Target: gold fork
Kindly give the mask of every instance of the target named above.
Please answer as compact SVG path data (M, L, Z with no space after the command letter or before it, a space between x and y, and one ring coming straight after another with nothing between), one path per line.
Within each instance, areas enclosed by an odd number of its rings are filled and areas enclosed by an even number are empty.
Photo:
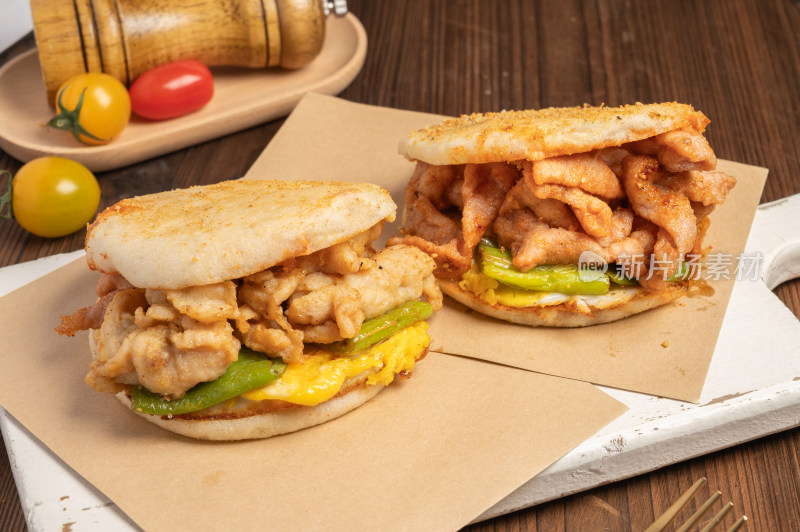
M681 495L679 499L662 514L645 532L659 532L664 531L706 482L706 478L700 478L694 485ZM721 492L717 490L676 532L686 532L692 528L721 496ZM709 532L715 528L733 507L733 502L728 502L706 525L700 532ZM726 532L734 532L740 529L748 519L743 514Z

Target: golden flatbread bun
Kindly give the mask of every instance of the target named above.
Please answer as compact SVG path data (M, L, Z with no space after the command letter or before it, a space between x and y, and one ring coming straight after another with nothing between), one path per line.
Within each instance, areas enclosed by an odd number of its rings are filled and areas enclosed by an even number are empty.
M394 220L396 207L388 192L376 185L363 183L316 182L294 182L267 180L235 180L207 186L198 186L123 200L103 211L88 229L86 240L87 261L91 269L111 273L119 272L136 287L173 289L214 283L255 273L297 256L305 255L344 241L385 219Z
M436 165L535 160L556 156L584 152L643 139L672 130L689 126L702 133L709 121L707 117L687 104L671 103L627 105L622 107L588 107L554 108L465 115L413 132L399 142L399 152L410 159Z
M589 326L616 321L669 303L683 296L688 288L682 283L658 293L652 293L642 289L636 290L631 297L621 298L613 304L596 308L589 304L590 315L578 310L575 305L567 303L548 306L522 308L512 307L500 304L490 304L472 293L461 289L458 282L439 279L441 291L467 307L494 318L515 323L532 326L564 327L564 328Z
M234 419L193 419L167 418L133 411L148 421L172 432L197 439L224 441L265 438L296 431L326 422L341 416L367 402L379 393L385 387L379 384L358 387L318 405L291 408ZM115 395L122 403L131 409L131 401L124 391Z

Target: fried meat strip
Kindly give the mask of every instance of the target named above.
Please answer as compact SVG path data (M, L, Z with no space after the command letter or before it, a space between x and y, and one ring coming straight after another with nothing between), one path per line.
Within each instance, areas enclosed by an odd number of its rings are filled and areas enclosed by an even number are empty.
M692 128L675 130L660 134L650 138L634 142L629 145L634 153L655 156L668 172L680 172L696 170L702 170L706 171L715 169L717 160L713 151L704 136Z
M534 213L539 220L554 228L560 228L574 231L580 229L580 223L570 208L563 202L553 199L540 199L533 194L526 179L521 179L507 195L500 210L500 215L527 207Z
M590 194L610 199L624 197L624 192L617 177L607 163L602 158L589 153L554 157L534 162L524 161L523 166L523 173L537 185L546 185L551 184L577 188Z
M324 338L330 338L335 341L356 336L365 318L364 311L361 307L358 291L347 285L339 286L332 284L323 288L305 294L299 293L293 297L287 310L287 317L294 326L304 327L319 338L324 332ZM332 326L336 325L335 334ZM315 330L316 326L324 326Z
M545 223L537 219L531 211L522 209L501 214L494 223L494 229L498 237L498 243L512 251L512 264L521 271L527 271L536 266L546 264L577 264L583 251L591 251L602 257L607 262L614 262L619 259L644 254L647 243L646 235L637 233L604 247L594 238L582 232L550 227Z
M252 349L282 358L286 363L298 363L304 361L304 342L320 341L321 336L305 327L295 327L285 316L283 307L294 293L309 291L330 285L337 276L370 270L378 265L364 253L372 252L371 243L379 236L383 226L382 222L344 242L288 262L281 268L270 269L245 277L239 289L240 315L236 322L236 328L239 332L245 345Z
M236 328L241 334L243 343L250 348L268 354L281 357L285 362L303 362L303 333L293 329L284 316L282 305L294 292L305 276L305 271L299 267L288 270L267 270L245 277L238 291L240 306L240 312L235 321Z
M418 162L406 192L402 231L404 238L392 239L389 244L402 243L418 247L434 257L437 265L437 277L456 279L470 267L472 251L494 220L506 195L518 179L519 173L515 167L504 163L472 164L457 166L433 166ZM454 207L462 211L461 219L449 216L441 211Z
M312 343L326 344L336 342L344 339L341 333L339 324L335 321L330 320L316 325L297 326L297 330L302 332L305 342Z
M462 211L464 206L463 190L465 179L462 177L453 181L444 191L444 198L448 204Z
M227 321L220 321L212 323L201 323L184 316L165 322L149 316L140 309L136 313L137 323L143 329L134 333L132 345L132 360L140 383L151 391L172 398L179 398L198 383L214 380L224 373L230 364L238 358L240 343L233 335L233 329Z
M697 235L692 249L690 253L695 255L699 255L703 253L702 243L710 226L710 220L707 216L711 209L713 211L713 206L703 208L703 212L699 212L695 208L695 212L698 219L697 228Z
M410 182L409 188L413 190L415 194L426 198L439 210L443 210L451 204L447 198L447 192L453 182L460 177L463 172L463 167L447 165L429 165L425 163L418 162L414 173Z
M616 215L605 201L576 187L568 187L560 185L542 185L532 184L528 181L529 185L534 196L541 199L554 199L564 203L570 207L586 233L599 239L606 239L611 242L627 237L630 231L633 216L624 209L620 209Z
M330 332L329 321L337 324L339 336L334 341L355 336L360 328L363 320L380 315L404 302L414 300L424 295L435 310L441 307L442 296L433 276L435 262L426 254L413 246L395 245L386 248L374 256L377 267L335 278L330 283L305 293L299 290L290 297L286 315L293 327L314 326L323 326Z
M105 313L115 294L121 290L130 289L134 287L121 275L117 273L111 274L101 273L95 288L98 299L94 304L81 308L69 315L60 316L60 323L55 329L57 333L61 335L74 336L78 331L92 329L100 329Z
M438 245L444 245L453 240L462 238L462 232L458 222L443 214L425 197L419 197L411 200L407 199L407 206L404 214L403 229L404 234L417 236Z
M100 391L117 391L121 384L140 384L152 391L171 398L178 398L199 382L209 381L218 378L238 356L240 343L233 335L233 329L226 319L205 323L197 321L182 313L170 303L164 291L156 290L132 289L117 292L108 308L101 326L93 335L95 347L87 382Z
M365 250L372 251L371 243L379 237L385 224L383 220L369 229L343 242L315 252L309 255L294 259L292 266L309 271L320 271L333 274L345 274L355 272L374 265L365 257Z
M610 147L598 150L592 154L603 161L612 171L618 178L621 176L622 170L622 163L625 157L629 155L628 151L619 147Z
M673 191L680 192L687 196L690 201L699 203L706 207L723 203L731 189L736 185L736 179L720 171L700 171L694 170L680 173L669 173L660 175L656 184Z
M659 231L654 253L656 261L669 261L670 265L665 270L665 278L671 276L677 270L684 255L692 249L697 235L697 220L689 200L683 193L663 188L657 185L661 171L656 160L645 156L631 156L625 159L623 166L623 185L633 208L635 213L659 226L664 231Z
M460 238L451 240L445 244L437 244L415 235L407 235L402 237L394 237L387 242L387 246L402 244L416 247L432 257L436 265L436 276L445 279L455 280L460 279L461 275L470 269L472 258L471 253L466 250L463 242Z
M371 252L350 263L360 268L343 274L329 271L330 262L302 257L283 265L243 278L238 294L240 305L235 324L244 344L250 348L281 358L288 363L301 362L305 359L303 343L329 343L356 336L364 320L379 315L404 302L416 299L423 295L435 306L441 304L441 296L432 273L436 263L427 255L415 247L405 246L389 246L375 255L368 245L380 232L369 230L367 240L359 235L353 239L353 245L344 247L348 254L357 249Z
M60 323L55 330L59 335L73 336L79 331L99 328L103 322L103 318L109 305L118 291L112 291L100 298L93 304L89 306L81 308L69 315L62 315L60 318Z
M442 307L442 294L432 274L436 264L428 255L416 248L409 246L392 246L381 251L375 257L378 268L345 276L342 283L358 291L363 312L367 319L381 314L403 303L424 297L435 311Z
M294 329L282 315L272 320L264 320L251 307L243 306L241 310L241 317L237 322L236 329L241 333L243 343L250 348L273 356L280 357L287 363L300 363L306 358L303 353L304 336L302 331Z
M137 384L138 380L132 361L130 336L137 328L135 321L135 313L137 309L147 305L144 289L129 289L109 293L111 299L108 304L101 325L92 330L90 335L93 357L85 381L96 390L113 393L123 390L126 384Z
M628 237L631 233L633 223L635 216L632 210L625 208L619 207L613 211L609 227L610 235L606 237L601 237L597 238L599 244L604 247L610 246L617 242L621 241Z
M446 278L456 279L469 269L471 261L471 250L464 245L461 228L458 221L442 213L427 195L434 195L441 190L442 197L436 198L438 205L447 205L448 198L460 200L463 206L462 193L464 178L453 176L454 180L448 181L454 167L431 166L424 163L418 163L411 181L406 190L402 229L403 237L390 239L387 245L404 244L415 246L432 256L437 263L437 275ZM429 181L442 183L441 188L427 185L420 187ZM440 181L426 175L430 174L439 176ZM441 174L437 174L437 168L447 169Z
M296 289L305 276L305 271L299 268L295 268L287 271L275 270L266 270L243 278L242 283L238 290L238 295L240 306L248 306L262 316L268 319L276 319L283 314L282 303L287 300Z
M134 288L121 274L117 273L108 274L106 273L101 273L96 284L95 291L98 297L102 297L114 291L118 290Z
M236 292L236 285L231 280L209 285L197 286L171 290L163 290L165 298L181 313L201 323L212 323L224 320L235 318L238 311Z
M472 250L478 243L494 220L505 197L518 178L518 171L513 167L504 163L490 163L486 164L467 164L464 171L462 229L464 242L467 249Z

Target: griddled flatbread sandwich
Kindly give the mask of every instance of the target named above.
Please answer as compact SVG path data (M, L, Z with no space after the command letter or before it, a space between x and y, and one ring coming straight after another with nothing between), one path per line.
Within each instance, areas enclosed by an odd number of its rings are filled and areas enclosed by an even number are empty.
M401 237L392 241L415 245L433 255L438 266L435 272L444 292L467 306L494 317L522 324L567 327L585 326L613 321L671 302L684 294L697 272L711 210L723 202L736 180L716 169L717 158L702 133L710 120L687 104L667 103L608 107L555 108L468 115L413 132L400 141L399 152L417 163L406 194Z
M229 440L267 437L319 424L339 416L366 402L397 377L409 377L416 362L426 355L429 339L424 319L441 306L442 295L432 274L436 263L416 247L398 244L376 252L370 244L378 238L385 222L394 220L396 207L386 190L371 184L251 180L226 182L126 199L104 210L87 230L86 251L89 268L101 272L97 286L97 303L63 318L57 332L69 335L88 329L92 359L86 382L99 391L112 393L146 419L176 433L202 439Z

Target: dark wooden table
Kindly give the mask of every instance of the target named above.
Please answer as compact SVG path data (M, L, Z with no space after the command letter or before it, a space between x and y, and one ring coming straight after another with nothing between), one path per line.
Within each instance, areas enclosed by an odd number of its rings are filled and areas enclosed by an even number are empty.
M677 101L690 103L713 119L707 135L718 156L771 169L761 201L768 202L800 192L800 4L797 0L622 0L500 1L350 0L350 10L360 18L369 36L369 52L362 72L340 96L356 102L445 114L591 103L614 105L636 102ZM736 514L746 513L750 518L747 530L800 530L800 429L795 429L473 526L472 530L580 531L585 530L642 530L701 475L709 480L700 497L718 488L736 504ZM98 175L102 190L101 209L127 196L241 177L283 123L276 121L142 163ZM12 222L1 222L0 267L83 247L84 232L52 241L32 236ZM25 523L4 448L0 442L0 531L23 530ZM800 313L800 283L794 280L777 288L776 293L796 314ZM0 56L0 64L34 45L30 36ZM22 164L0 151L0 167L15 172Z

